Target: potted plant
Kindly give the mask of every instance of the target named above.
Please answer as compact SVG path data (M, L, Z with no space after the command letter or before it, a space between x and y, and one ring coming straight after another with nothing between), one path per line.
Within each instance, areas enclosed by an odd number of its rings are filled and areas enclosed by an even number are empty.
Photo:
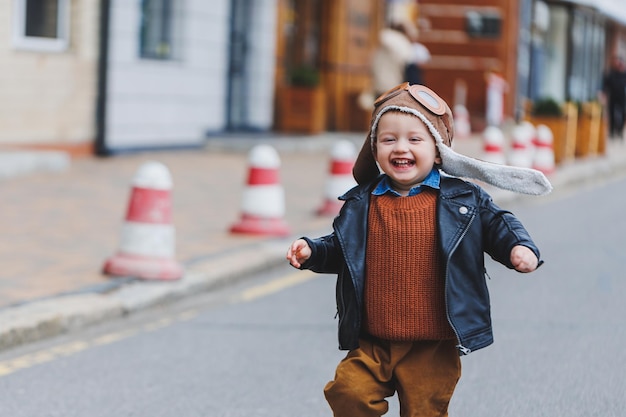
M531 113L534 116L563 117L563 110L561 105L557 101L552 98L543 98L533 102Z
M289 85L297 87L311 88L315 88L319 86L320 82L320 76L319 72L316 68L306 65L296 67L290 71L288 77L288 81Z
M604 139L603 134L603 124L602 105L597 101L581 102L578 120L578 127L576 147L576 156L584 157L590 154L598 154L603 153L604 149L603 144Z
M320 133L326 129L326 95L320 84L320 73L316 68L304 65L295 67L287 73L287 85L278 89L278 128L282 131L306 133Z
M566 103L562 105L552 98L543 98L533 102L528 120L534 125L544 124L549 127L552 131L554 139L553 147L555 156L555 163L560 163L565 160L573 159L575 156L578 108L572 103Z

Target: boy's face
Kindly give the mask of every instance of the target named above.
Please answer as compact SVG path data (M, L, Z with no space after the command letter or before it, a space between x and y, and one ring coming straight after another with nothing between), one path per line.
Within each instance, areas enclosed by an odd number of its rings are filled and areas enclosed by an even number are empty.
M423 122L417 117L413 115L396 111L389 111L382 115L378 123L374 155L382 170L390 177L393 186L401 195L406 195L410 189L423 181L430 172L435 164L441 164L441 159L433 137Z

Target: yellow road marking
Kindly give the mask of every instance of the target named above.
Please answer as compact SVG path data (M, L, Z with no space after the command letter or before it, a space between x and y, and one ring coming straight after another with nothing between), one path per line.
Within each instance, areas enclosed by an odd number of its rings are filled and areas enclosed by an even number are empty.
M51 352L60 354L58 356L68 356L86 349L89 346L87 342L79 340L63 345L57 346L51 349Z
M54 355L47 351L39 351L41 352L36 352L32 354L32 362L35 364L39 364L43 363L48 362L54 359Z
M196 310L189 310L178 314L177 318L175 318L179 321L187 321L192 319L198 316L199 312Z
M117 341L125 339L138 333L138 330L131 330L127 331L106 334L99 337L95 339L92 343L94 346L98 346L113 343Z
M90 340L79 340L64 344L55 346L18 357L4 361L0 361L0 377L9 375L19 370L29 368L64 357L72 355L87 349L112 343L128 338L143 332L151 332L169 326L174 323L191 320L199 314L199 310L187 310L170 317L166 317L144 325L139 328L105 334ZM312 271L298 271L291 274L251 288L242 292L234 300L246 302L260 298L308 281L316 276Z
M240 299L244 301L249 301L269 295L280 291L289 287L297 285L307 281L317 276L312 271L298 271L284 277L273 280L269 282L249 289L242 292Z
M17 369L21 369L26 368L31 366L32 362L29 357L25 356L26 357L21 357L13 360L11 364L12 368Z
M149 332L157 330L168 326L174 322L175 321L171 318L166 317L154 322L146 324L147 325L143 326L144 331Z

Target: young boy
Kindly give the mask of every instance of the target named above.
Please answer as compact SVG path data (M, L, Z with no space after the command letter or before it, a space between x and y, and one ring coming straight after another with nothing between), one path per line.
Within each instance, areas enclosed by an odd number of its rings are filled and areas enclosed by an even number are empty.
M352 170L359 185L340 198L346 201L333 225L334 233L317 239L301 238L291 244L286 257L295 268L338 274L336 293L339 322L339 348L350 351L337 367L335 379L327 384L324 391L334 415L344 417L381 416L389 410L386 398L397 392L402 416L447 416L448 405L461 372L459 356L489 345L493 342L488 291L484 277L484 253L506 266L525 273L534 271L541 263L539 251L520 221L511 213L496 206L488 194L477 185L442 173L475 178L503 188L531 194L546 194L552 188L543 175L537 171L490 164L457 154L450 147L453 136L452 114L446 103L427 87L405 83L384 94L376 101L369 134Z

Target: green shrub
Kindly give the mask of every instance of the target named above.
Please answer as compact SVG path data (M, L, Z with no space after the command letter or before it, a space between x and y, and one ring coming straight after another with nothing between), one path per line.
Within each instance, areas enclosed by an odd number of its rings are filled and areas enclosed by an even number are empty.
M319 85L320 81L320 77L319 72L317 69L310 66L299 66L291 70L289 74L289 84L293 86L308 87L315 87Z
M554 116L559 117L563 115L563 111L561 105L555 100L551 98L542 98L534 102L532 108L532 114L536 116Z

